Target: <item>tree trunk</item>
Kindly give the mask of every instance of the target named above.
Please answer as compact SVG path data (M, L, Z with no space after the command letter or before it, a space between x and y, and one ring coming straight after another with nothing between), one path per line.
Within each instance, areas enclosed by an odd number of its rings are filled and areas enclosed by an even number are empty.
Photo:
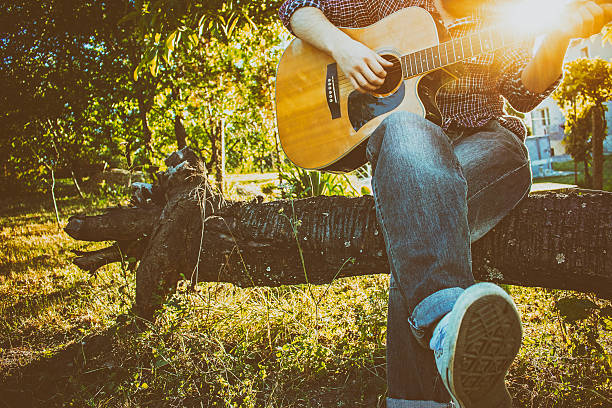
M575 180L574 184L577 185L578 185L578 174L577 167L577 163L574 159L574 180Z
M175 136L177 141L178 151L186 147L187 134L182 121L183 119L181 114L180 114L178 106L173 110L175 111L174 124ZM179 86L173 84L172 89L172 96L174 100L177 105L181 102L181 92ZM179 70L182 74L182 66Z
M592 148L593 154L592 169L593 173L592 184L592 188L597 189L603 189L603 144L605 137L605 120L603 108L600 106L596 106L591 109L592 121Z
M213 122L211 129L211 158L209 162L209 167L214 168L215 174L215 185L219 192L223 193L222 149L222 143L221 139L223 136L222 122Z
M587 188L591 188L592 186L592 180L591 176L589 172L589 163L587 159L586 158L583 162L584 166L584 184Z
M378 226L372 197L319 197L295 201L281 200L267 203L255 202L226 202L209 187L201 159L188 148L171 155L166 161L169 169L162 173L148 198L134 200L138 207L116 209L98 217L71 217L65 231L76 239L121 241L118 245L140 261L136 274L136 309L141 316L150 318L166 293L174 288L182 275L193 281L222 281L244 286L272 286L307 283L325 284L339 277L387 273L389 269L383 239ZM562 193L535 194L524 200L492 231L473 245L473 269L476 279L503 283L594 292L605 298L612 298L612 193L574 190ZM117 261L117 250L108 249L92 253L81 253L78 261L81 267L90 271L101 264Z
M177 113L175 114L174 123L175 134L176 138L179 151L180 150L186 147L187 134L182 122L182 118L180 114Z
M150 109L150 104L145 101L144 94L140 93L137 98L138 102L139 114L141 122L142 128L143 146L147 154L147 162L149 162L151 157L152 147L152 133L150 128L148 124L147 114Z
M56 180L55 175L54 164L50 166L48 166L48 167L50 171L52 180L51 187L52 200L53 202L55 212L57 228L59 232L61 230L61 226L59 218L59 214L56 197L55 192Z
M80 184L75 173L71 167L71 175L73 182L74 185L77 190L78 193L81 198L84 198L84 196L80 187Z

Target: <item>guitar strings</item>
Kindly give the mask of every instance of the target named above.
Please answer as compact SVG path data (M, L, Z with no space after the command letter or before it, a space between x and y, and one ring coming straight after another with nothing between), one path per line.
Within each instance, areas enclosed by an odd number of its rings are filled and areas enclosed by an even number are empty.
M451 40L438 44L438 47L448 44L452 44L453 50L455 47L455 43L460 44L463 48L462 42L464 38L469 38L471 43L472 39L476 38L480 38L484 35L492 36L494 33L493 28L488 30L485 30L478 33ZM401 62L395 64L386 72L391 73L395 73L399 71L403 74ZM339 85L341 86L348 83L352 88L352 83L341 73L339 73ZM485 51L482 45L482 40L480 40L481 46L481 51L474 53L472 48L472 56L476 56L485 52ZM416 73L415 75L412 75L407 78L402 78L405 80L434 70L425 70L425 71ZM462 52L458 60L456 54L455 56L456 61L464 60L464 55ZM402 58L410 57L412 55L416 55L418 52L414 52L416 53L403 55ZM421 58L417 61L415 56L415 65L419 62L423 65L423 61ZM450 64L442 65L435 69L438 69ZM428 65L427 59L425 62L426 66ZM422 52L426 50L420 50L419 52ZM494 44L497 40L493 40ZM503 39L502 44L505 42Z
M480 50L482 51L474 53L472 45L472 56L476 56L486 52L482 44L482 36L487 35L491 38L491 41L495 44L499 42L497 38L492 36L497 33L493 29L489 29L478 32L478 33L454 39L438 44L437 47L441 47L444 44L446 48L450 43L454 50L456 44L463 46L462 42L465 38L469 38L471 43L473 39L480 39ZM392 74L399 71L402 75L402 80L407 80L443 67L451 64L440 65L440 67L430 70L426 70L404 78L401 60L397 60L400 63L396 63L386 72ZM345 90L355 89L350 80L342 72L338 72L338 82L339 90L347 91ZM462 52L458 60L456 54L455 57L456 62L465 59L465 55ZM401 58L409 57L425 50L421 50L412 54L406 54ZM417 66L419 61L423 69L423 60L414 58ZM505 40L503 36L500 44L505 44ZM425 59L426 68L429 62ZM412 62L410 71L412 71Z
M354 89L352 82L348 78L343 75L339 75L338 83L339 87L341 90ZM400 69L390 70L386 72L392 74L396 72L401 71L401 67ZM402 75L402 80L406 80L417 76L421 74L420 72L419 74L411 76L404 78Z
M403 71L401 65L395 63L392 68L386 71L389 75L398 72L402 72L402 79L405 80L412 78L425 73L433 71L434 70L423 71L425 72L420 72L414 75L409 76L406 78L403 77ZM349 79L341 73L339 73L338 78L338 84L341 89L345 90L349 88L354 89L353 85ZM440 68L435 68L438 69Z

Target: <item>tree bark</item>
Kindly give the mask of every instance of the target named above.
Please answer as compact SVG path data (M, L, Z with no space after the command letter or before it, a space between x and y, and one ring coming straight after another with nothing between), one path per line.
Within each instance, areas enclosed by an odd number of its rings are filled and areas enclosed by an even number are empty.
M589 172L589 163L587 159L585 158L583 162L584 166L584 185L588 188L592 188L592 180L591 176Z
M605 119L603 107L596 105L591 109L592 121L592 149L593 153L592 170L593 173L592 178L592 187L595 189L603 189L603 144L605 137Z
M142 134L143 146L147 153L147 162L149 162L151 158L152 146L152 132L149 126L147 116L152 104L145 100L144 91L140 90L139 94L137 96L139 114L141 122L142 130Z
M166 162L169 168L160 178L159 186L152 188L165 192L154 201L134 202L149 207L115 209L101 216L71 218L65 230L76 239L118 240L124 244L135 241L146 242L136 274L136 309L141 316L150 318L168 291L173 290L182 275L192 281L216 281L231 282L240 286L273 286L304 283L325 284L339 277L388 273L389 267L371 196L355 198L324 196L294 201L282 200L270 202L226 202L209 187L202 162L189 148L170 155ZM473 271L476 279L513 284L594 292L605 298L612 299L612 193L575 190L561 193L533 194L523 201L492 231L473 245ZM106 254L103 260L116 261L116 257ZM87 264L96 266L104 262L99 261Z
M177 141L178 151L186 147L187 135L186 131L183 124L183 119L178 106L174 110L174 124L175 136ZM181 102L181 92L179 86L174 83L172 87L172 96L176 104ZM183 70L182 67L178 71L182 73Z
M186 147L187 135L186 131L182 122L182 117L179 113L175 113L174 123L175 135L177 141L178 149L180 150Z
M79 177L77 177L73 169L71 167L70 173L71 171L71 175L73 182L73 183L80 197L80 198L84 198L84 196L81 189L80 184L78 180Z
M74 251L77 256L72 262L81 269L85 270L95 275L98 269L105 265L116 262L129 262L132 258L137 260L141 258L147 243L147 239L142 239L136 241L124 243L125 242L118 242L111 246L100 250L88 252L78 251Z
M577 167L577 163L574 159L574 184L577 185L578 185L578 174Z
M51 184L51 192L52 200L54 207L57 227L57 231L61 231L61 226L59 216L59 214L55 192L56 181L54 168L55 164L53 163L51 166L47 165L48 170L49 169L51 176L52 181Z

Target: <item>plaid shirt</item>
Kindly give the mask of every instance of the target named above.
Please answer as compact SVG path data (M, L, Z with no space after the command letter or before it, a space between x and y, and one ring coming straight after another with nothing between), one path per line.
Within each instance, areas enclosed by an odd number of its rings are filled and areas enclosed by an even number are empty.
M531 92L522 84L521 73L531 59L531 47L524 45L505 49L475 57L464 62L465 70L461 78L447 85L440 90L436 100L444 119L442 126L445 130L453 127L466 128L481 127L494 118L522 139L526 137L526 128L521 120L504 112L504 96L516 111L527 112L533 109L553 91L560 81L560 78L542 93ZM438 22L442 23L441 17L434 5L434 0L288 0L280 8L279 15L284 25L291 31L290 18L297 9L303 7L315 7L320 9L332 24L342 27L366 27L403 8L414 6L421 7L428 11ZM483 20L484 12L479 11L468 17L457 20L446 28L453 39L484 28Z

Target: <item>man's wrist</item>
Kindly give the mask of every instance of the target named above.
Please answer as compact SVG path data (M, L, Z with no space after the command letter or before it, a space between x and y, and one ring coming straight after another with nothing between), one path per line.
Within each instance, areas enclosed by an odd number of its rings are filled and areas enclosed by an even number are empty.
M526 66L521 75L521 80L526 89L533 93L541 93L546 91L559 77L562 73L563 67L563 61L570 41L570 37L560 32L560 31L548 34L544 39L534 58Z
M557 30L545 36L538 50L537 54L542 55L546 57L543 59L535 57L542 63L544 61L555 66L560 65L562 70L563 62L572 37L567 33L562 30Z
M339 35L329 39L328 48L329 55L336 60L337 60L342 51L346 49L350 41L354 41L350 37L346 36Z

